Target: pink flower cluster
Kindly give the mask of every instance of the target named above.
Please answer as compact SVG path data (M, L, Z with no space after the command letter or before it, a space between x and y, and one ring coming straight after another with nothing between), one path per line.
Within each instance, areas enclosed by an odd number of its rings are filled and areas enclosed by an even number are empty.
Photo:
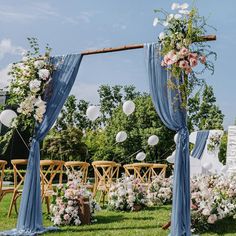
M168 66L175 65L184 70L186 74L188 74L192 72L192 68L197 66L199 61L203 64L206 64L206 56L204 55L199 55L198 53L194 52L192 52L188 49L184 47L179 50L180 51L174 50L172 50L165 55L163 60L162 61L161 65L164 66Z
M51 219L55 225L80 225L81 223L79 216L80 210L80 199L85 197L89 199L91 215L96 210L100 210L99 205L93 200L91 192L84 187L81 182L81 172L74 172L72 173L67 173L68 177L68 181L65 186L61 185L57 185L57 192L54 194L52 203L50 207L52 216L51 215Z

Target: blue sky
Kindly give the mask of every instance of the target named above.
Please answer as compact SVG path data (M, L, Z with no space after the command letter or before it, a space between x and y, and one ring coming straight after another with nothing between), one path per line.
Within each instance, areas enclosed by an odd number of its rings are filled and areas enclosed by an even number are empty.
M72 0L31 1L27 0L10 0L6 1L0 0L0 87L5 84L6 65L20 58L19 54L23 48L27 48L27 37L37 37L43 47L47 43L49 43L55 55L73 53L77 53L85 49L91 49L116 46L127 44L151 42L156 41L157 35L162 31L161 27L153 28L152 23L155 16L153 9L160 8L170 9L172 1L166 0ZM236 34L236 0L221 1L211 0L199 0L194 2L202 15L209 16L208 22L217 28L217 41L211 43L213 50L217 52L219 58L215 64L215 72L214 76L206 75L207 80L214 88L218 104L225 115L225 127L233 123L236 116L236 80L235 76ZM72 91L78 98L90 100L94 104L98 99L96 91L100 84L133 84L141 91L148 91L148 86L143 49L124 52L85 56L82 62L75 85ZM193 1L184 1L191 4Z

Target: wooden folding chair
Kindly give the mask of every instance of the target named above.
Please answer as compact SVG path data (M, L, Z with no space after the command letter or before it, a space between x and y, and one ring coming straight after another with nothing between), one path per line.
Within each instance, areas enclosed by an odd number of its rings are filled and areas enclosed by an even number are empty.
M0 160L0 203L1 201L5 195L9 193L13 193L14 189L13 187L4 187L3 185L4 175L5 167L7 163L8 162L4 160Z
M153 179L154 178L161 175L164 177L166 176L166 170L168 165L166 164L153 164L151 167L151 182Z
M150 182L151 170L151 168L152 164L148 163L135 163L131 164L127 164L122 167L124 167L126 176L130 176L133 175L134 177L139 179L141 183L145 184Z
M42 201L45 199L46 204L48 213L50 213L50 198L53 194L54 193L53 188L53 184L61 184L62 184L63 166L65 162L64 161L56 160L41 160L40 163L41 184L42 194ZM57 183L55 181L57 176L58 176L58 180Z
M111 183L117 179L119 175L119 172L120 164L117 163L112 161L95 161L91 163L94 169L95 182L94 186L94 190L93 195L95 196L97 192L97 191L101 191L101 195L100 196L99 201L100 203L102 199L103 205L105 201L105 197L107 194L111 185Z
M11 163L13 167L14 173L14 187L13 194L9 209L8 214L8 216L9 218L12 212L13 205L15 206L16 214L17 212L17 207L16 202L19 196L20 197L22 194L22 189L25 177L26 172L22 172L21 169L25 170L28 163L28 160L26 159L14 159L16 160L11 160Z
M88 168L90 165L90 164L86 162L74 161L67 161L69 162L65 162L64 166L65 166L68 173L71 173L79 171L82 173L82 183L85 184L87 183Z

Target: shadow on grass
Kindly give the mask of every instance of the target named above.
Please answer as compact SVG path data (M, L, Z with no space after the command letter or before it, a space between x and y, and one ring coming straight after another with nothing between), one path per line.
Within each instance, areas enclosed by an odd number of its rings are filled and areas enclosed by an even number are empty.
M85 232L104 231L115 231L120 230L118 231L133 230L141 230L156 229L158 228L157 225L150 225L146 226L142 226L136 227L132 226L128 227L129 226L121 227L115 227L107 228L109 227L92 228L91 227L87 228L69 228L62 228L58 231L61 232L82 232L80 233Z
M96 216L96 221L97 219L96 225L99 224L107 224L117 222L121 222L125 220L126 218L121 214L119 215L110 216L112 215L108 216L110 217L106 216L100 216L102 215Z
M236 233L236 220L232 218L228 218L221 220L216 223L217 224L212 225L208 231L204 233L215 233L215 234L223 236L224 235L227 233L227 234L232 233Z

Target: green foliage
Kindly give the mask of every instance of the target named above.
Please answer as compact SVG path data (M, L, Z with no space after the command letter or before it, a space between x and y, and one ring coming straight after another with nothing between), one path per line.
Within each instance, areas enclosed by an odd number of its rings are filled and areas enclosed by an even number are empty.
M87 146L82 141L83 133L76 127L70 127L70 126L65 129L60 130L56 130L55 128L51 130L44 140L43 145L43 156L44 158L55 159L60 159L66 161L78 160L83 161L87 161L88 154L87 153Z
M226 160L227 144L227 140L228 134L225 132L221 140L220 148L219 157L220 162L224 164L224 165L226 164Z
M188 104L188 126L191 132L192 131L196 129L202 130L219 129L223 129L223 122L224 116L222 112L216 104L216 98L214 94L213 88L211 86L205 85L202 93L201 95L200 91L195 94L194 96L189 99Z

